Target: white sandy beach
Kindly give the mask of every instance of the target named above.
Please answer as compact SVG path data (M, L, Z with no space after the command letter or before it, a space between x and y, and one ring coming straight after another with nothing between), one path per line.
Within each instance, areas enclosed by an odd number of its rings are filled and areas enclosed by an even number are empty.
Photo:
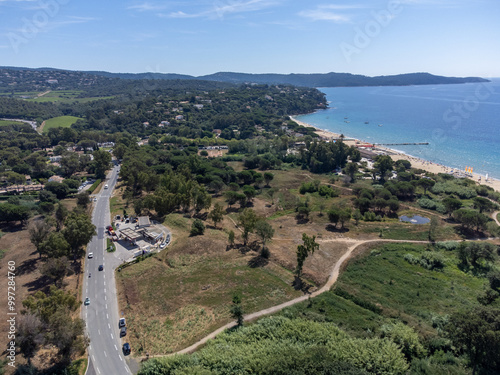
M395 150L378 146L377 145L376 150L389 152L393 160L401 160L401 159L410 161L412 167L422 169L435 174L439 173L460 172L459 170L439 164L411 156ZM296 119L290 115L290 119L300 125L307 127L312 127L316 129L316 133L323 139L336 139L340 138L340 134L335 133L319 128L315 126ZM500 193L500 180L489 178L489 180L485 182L485 177L473 172L472 177L468 177L480 184L491 187ZM353 145L366 142L355 140L350 140L345 141L346 144Z

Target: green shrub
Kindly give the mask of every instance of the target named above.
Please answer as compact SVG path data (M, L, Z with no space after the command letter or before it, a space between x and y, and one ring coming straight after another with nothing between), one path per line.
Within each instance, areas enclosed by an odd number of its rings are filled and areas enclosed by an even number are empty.
M434 245L437 247L448 251L452 251L456 249L458 247L459 243L460 242L452 241L441 241L443 242L438 242Z
M89 194L92 194L95 190L100 184L102 181L101 179L97 179L91 186L88 190Z
M200 219L195 219L192 224L190 234L192 236L203 235L205 230L205 227L203 223Z

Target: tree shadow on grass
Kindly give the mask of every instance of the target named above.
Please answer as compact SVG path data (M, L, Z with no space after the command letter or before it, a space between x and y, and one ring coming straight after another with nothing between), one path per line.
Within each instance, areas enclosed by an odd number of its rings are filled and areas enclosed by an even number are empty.
M24 284L23 286L26 287L29 292L37 291L41 291L47 294L51 285L54 285L53 281L49 278L45 276L42 276L34 280Z
M266 266L269 262L269 260L265 258L260 255L257 255L248 261L248 266L251 268L258 268Z
M329 225L326 225L325 229L330 232L339 233L344 233L349 232L349 228L345 227L341 228L339 228L331 224L327 224Z
M239 244L232 246L237 249L238 249L239 252L244 255L251 251L258 251L259 247L259 245L257 241L252 242L246 244L248 245Z
M303 292L305 294L309 294L311 293L310 290L313 286L313 285L306 282L300 278L296 276L294 276L294 281L292 282L292 286L293 286L295 290L299 290Z
M16 275L18 276L34 272L38 267L38 265L40 258L35 258L37 259L29 259L24 261L19 265L16 268Z

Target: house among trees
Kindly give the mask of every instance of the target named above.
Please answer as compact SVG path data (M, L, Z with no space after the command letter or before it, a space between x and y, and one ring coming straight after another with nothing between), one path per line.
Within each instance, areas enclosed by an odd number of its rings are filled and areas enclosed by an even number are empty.
M62 183L64 179L63 177L59 176L53 176L48 179L48 182L55 182Z

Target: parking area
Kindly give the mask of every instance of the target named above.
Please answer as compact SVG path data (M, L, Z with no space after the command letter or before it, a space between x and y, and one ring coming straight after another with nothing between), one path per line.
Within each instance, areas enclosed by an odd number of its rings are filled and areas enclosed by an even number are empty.
M154 221L150 222L149 217L129 218L126 219L118 216L113 219L114 229L114 236L107 231L109 238L114 238L114 242L116 247L116 256L123 261L129 261L138 256L150 253L159 252L168 246L171 240L171 233L168 228Z

